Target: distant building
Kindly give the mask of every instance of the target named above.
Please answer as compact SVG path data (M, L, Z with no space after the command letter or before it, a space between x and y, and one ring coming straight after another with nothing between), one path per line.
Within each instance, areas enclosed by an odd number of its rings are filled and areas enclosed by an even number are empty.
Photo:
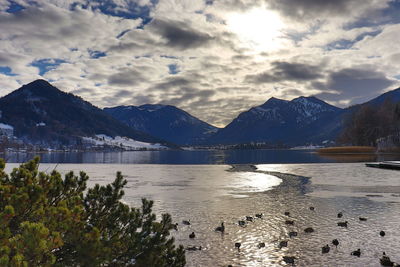
M377 139L377 147L378 151L383 152L400 151L400 131L399 133L387 136L388 137L385 137Z
M13 133L14 129L11 125L0 123L0 136L13 137Z

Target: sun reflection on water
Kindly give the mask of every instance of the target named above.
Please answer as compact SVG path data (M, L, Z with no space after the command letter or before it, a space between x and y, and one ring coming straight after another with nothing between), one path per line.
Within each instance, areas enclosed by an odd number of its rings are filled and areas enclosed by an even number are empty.
M234 178L227 186L227 188L233 195L241 193L245 193L262 192L269 190L274 187L279 185L282 181L280 178L270 175L262 173L252 172L238 172L240 173L235 173Z

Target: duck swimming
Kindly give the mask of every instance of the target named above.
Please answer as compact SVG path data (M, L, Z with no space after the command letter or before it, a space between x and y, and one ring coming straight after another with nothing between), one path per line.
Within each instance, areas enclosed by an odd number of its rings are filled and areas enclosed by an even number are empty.
M332 240L332 244L335 245L336 249L339 244L339 241L337 239L333 239L335 240Z
M193 239L194 237L195 239L195 233L193 231L189 236L189 238Z
M356 249L358 250L352 252L351 255L359 257L361 256L361 252L360 249Z
M221 222L221 225L215 228L215 231L218 232L224 233L225 229L224 222Z
M327 243L326 245L322 247L322 253L324 254L329 253L330 249L329 245Z

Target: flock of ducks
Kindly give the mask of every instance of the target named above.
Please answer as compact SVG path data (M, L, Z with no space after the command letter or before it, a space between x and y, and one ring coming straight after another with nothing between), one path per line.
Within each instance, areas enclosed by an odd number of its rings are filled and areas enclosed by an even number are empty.
M380 260L380 265L388 267L400 267L400 265L390 260L390 257L387 256L384 251ZM259 214L255 214L255 218L251 216L246 216L245 220L238 220L238 226L245 227L247 223L252 222L257 218L262 219L264 214L260 213ZM297 257L291 256L283 256L282 260L286 263L294 265ZM221 222L221 225L215 228L214 232L220 232L222 235L225 231L225 227L224 222ZM321 253L325 254L330 253L331 247L327 244L321 248ZM361 249L359 248L351 252L350 255L358 257L361 257ZM288 246L288 240L283 240L279 242L278 246L280 249ZM186 248L189 251L203 250L201 246L198 247L194 246L190 246ZM347 228L348 226L348 221L337 222L337 226ZM333 239L331 243L337 249L340 243L338 239ZM296 237L299 233L295 231L292 231L288 233L289 238ZM294 225L296 221L288 219L284 221L286 225ZM314 229L312 227L308 227L304 229L304 233L313 233ZM241 243L237 241L233 246L240 252ZM256 246L260 249L265 247L265 242L261 242ZM188 235L190 239L196 238L195 231ZM182 223L184 225L191 225L190 220L183 220ZM343 212L339 212L337 215L337 218L343 218ZM367 221L367 218L363 217L359 217L359 221ZM387 234L383 231L380 231L379 235L383 237ZM283 215L290 217L290 212L286 211ZM178 230L178 223L173 225L175 230ZM312 212L316 209L313 207L308 207ZM232 265L228 265L228 267L232 267Z

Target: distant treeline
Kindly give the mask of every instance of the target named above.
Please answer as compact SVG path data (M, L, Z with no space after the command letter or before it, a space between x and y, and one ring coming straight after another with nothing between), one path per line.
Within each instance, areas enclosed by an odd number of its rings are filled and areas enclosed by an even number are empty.
M338 142L342 144L362 146L376 146L377 139L399 133L400 129L400 102L395 103L389 99L380 105L361 105L353 107L354 111L344 120L344 130L338 138Z

